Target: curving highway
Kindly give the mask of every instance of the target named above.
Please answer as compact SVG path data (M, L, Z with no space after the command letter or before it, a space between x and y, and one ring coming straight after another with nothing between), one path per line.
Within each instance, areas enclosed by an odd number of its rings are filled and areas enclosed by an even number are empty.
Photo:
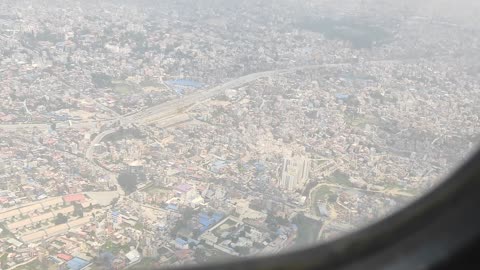
M216 96L226 90L239 87L245 84L256 80L263 77L268 77L277 74L282 74L292 72L299 70L311 69L325 67L336 67L350 65L347 63L339 63L337 64L330 64L308 65L297 67L267 71L259 72L250 74L237 78L215 87L205 90L196 92L177 99L165 102L161 104L150 107L138 112L118 116L110 119L90 121L71 121L71 126L69 122L55 122L57 129L66 128L91 128L98 124L106 125L118 122L122 125L136 124L141 125L149 123L154 119L156 123L162 123L162 121L168 120L170 124L175 124L175 116L181 114L183 110L195 104L209 99ZM14 124L0 124L0 130L13 131L21 129L28 129L49 130L51 123L18 123ZM85 157L91 161L93 157L93 149L95 145L99 143L108 135L116 131L115 127L102 132L95 137L86 151Z
M153 106L141 111L124 115L120 115L110 119L85 121L72 121L71 127L67 121L55 122L58 128L86 128L94 126L98 123L109 124L119 121L123 124L128 124L132 123L141 124L147 119L153 116L160 119L178 114L178 110L213 97L226 89L239 87L245 84L263 77L273 76L272 75L292 72L298 70L313 69L323 67L334 67L350 65L346 63L339 63L337 64L330 64L308 65L297 67L259 72L250 74L237 78L218 86L205 90L193 93L189 95L157 105ZM4 130L31 129L36 128L40 130L46 130L50 128L51 123L16 123L12 124L0 124L0 129ZM379 61L371 61L374 62L381 62Z
M176 120L175 116L183 113L183 110L198 103L209 99L216 96L226 90L239 87L245 84L256 80L263 77L269 77L278 74L290 73L299 70L312 69L324 67L337 67L350 65L350 63L338 63L336 64L328 64L308 65L297 67L252 73L232 80L218 86L213 87L209 89L193 93L174 100L168 101L161 104L150 107L138 112L124 115L120 115L110 119L90 121L72 121L70 126L69 122L57 122L56 124L58 129L65 128L90 128L99 124L106 125L118 122L122 125L136 124L139 125L147 124L153 120L158 123L168 120L169 124L173 124L177 121L181 121L181 117ZM7 131L12 131L20 129L31 129L48 130L51 124L49 123L40 123L36 124L30 123L22 123L20 124L1 124L0 129ZM108 135L116 131L116 127L104 131L97 135L91 143L87 150L85 155L87 159L91 160L93 155L93 147L104 139ZM371 62L378 62L389 63L400 62L397 60L372 60Z

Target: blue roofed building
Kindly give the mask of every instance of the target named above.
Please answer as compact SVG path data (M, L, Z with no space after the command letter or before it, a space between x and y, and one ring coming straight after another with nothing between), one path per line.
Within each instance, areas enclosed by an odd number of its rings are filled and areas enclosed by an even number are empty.
M187 249L189 248L188 241L183 239L184 238L177 237L175 240L175 247L178 249Z
M205 231L211 227L216 224L222 219L224 215L221 213L214 213L210 216L209 214L204 212L200 212L198 216L198 222L200 225L200 231L203 232Z
M171 85L189 87L198 88L203 87L204 84L193 80L185 79L177 79L175 80L169 80L165 82L166 84Z
M351 96L348 94L338 93L336 94L335 95L336 99L345 100L349 98Z
M89 265L90 263L90 262L85 260L78 257L74 257L73 259L67 262L67 265L69 269L74 270L79 270L83 269Z
M166 207L167 210L173 211L177 211L178 209L178 205L172 204L168 204Z

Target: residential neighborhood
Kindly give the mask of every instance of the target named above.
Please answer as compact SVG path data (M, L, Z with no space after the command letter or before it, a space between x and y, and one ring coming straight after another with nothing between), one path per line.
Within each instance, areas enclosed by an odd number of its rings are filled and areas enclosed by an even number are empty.
M6 0L0 2L0 218L0 269L142 269L205 263L221 259L274 254L330 241L378 221L434 188L476 150L480 139L480 85L479 24L465 19L470 13L455 14L412 7L416 4L377 4L373 10L363 6L375 0L317 1L216 1L218 5L207 5L197 1L76 1Z

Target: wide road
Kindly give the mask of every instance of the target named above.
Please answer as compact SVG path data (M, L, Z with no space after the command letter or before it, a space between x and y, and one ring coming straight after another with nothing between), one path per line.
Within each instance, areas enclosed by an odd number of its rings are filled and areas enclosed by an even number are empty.
M70 127L79 129L84 128L94 128L98 123L102 124L111 123L115 121L115 119L106 119L104 120L96 120L76 121L72 121L71 127L68 121L59 121L55 122L47 123L24 123L0 124L0 130L9 131L23 130L28 130L37 129L43 131L48 130L52 123L55 123L57 129L67 128Z
M174 124L175 120L174 116L181 114L183 110L195 104L212 98L222 93L227 89L236 88L263 77L267 77L279 74L293 72L297 70L302 70L323 67L335 67L349 65L347 64L341 63L339 64L332 64L310 65L292 68L267 71L249 74L235 79L215 87L190 94L174 100L168 101L158 105L153 106L139 112L128 115L121 116L116 119L118 121L123 125L135 124L138 125L145 124L154 119L157 124L167 120L172 124ZM102 141L105 136L114 132L117 130L113 128L104 131L96 136L96 137L92 142L86 152L86 158L91 160L93 156L93 147ZM181 117L177 119L181 122Z
M124 115L119 115L109 119L78 121L72 121L72 125L65 121L56 121L57 128L87 128L95 126L97 123L106 124L115 122L123 119L122 123L136 123L140 124L148 118L154 115L160 119L166 116L171 116L179 109L184 108L206 99L213 97L222 91L231 88L235 88L260 78L271 76L277 74L288 73L300 70L312 69L326 67L338 67L351 65L351 63L335 63L331 64L321 64L309 65L259 72L246 75L232 80L219 86L206 90L197 92L187 96L160 104L135 113L131 113ZM0 124L0 130L9 131L14 131L18 129L31 129L36 128L40 130L48 130L52 122L48 123L8 123ZM391 64L403 62L409 62L419 60L416 58L407 58L403 59L381 59L364 61L367 63L374 63ZM429 57L434 58L442 57L442 55ZM102 109L107 109L102 104Z
M186 96L147 108L141 111L117 116L110 119L79 121L72 121L71 127L68 121L56 122L57 128L85 128L92 127L99 123L102 124L110 124L119 121L123 124L132 124L130 123L140 124L144 123L153 117L160 122L162 118L170 118L176 114L179 114L181 110L202 101L206 100L215 96L227 89L239 87L245 84L263 77L267 77L279 74L289 73L300 70L312 69L326 67L335 67L348 66L352 63L335 63L333 64L325 64L307 65L296 67L259 72L246 75L209 89L196 92ZM28 129L36 128L42 130L48 130L50 123L16 123L12 124L0 124L0 130L12 131L23 128ZM411 61L412 59L397 60L393 59L391 60L376 60L364 61L367 63L397 63L405 61Z
M97 135L94 139L90 144L86 151L85 155L86 159L91 160L92 160L93 156L93 154L94 146L101 142L106 136L115 132L117 130L115 129L109 129Z
M338 67L351 65L349 63L339 63L335 64L328 64L308 65L283 69L259 72L246 75L209 89L196 92L177 99L165 102L161 104L150 107L138 112L118 116L111 119L107 119L94 121L72 121L70 126L70 122L56 122L57 129L66 128L91 128L98 124L111 124L115 122L119 122L123 125L135 124L140 125L145 124L153 120L157 123L167 120L174 124L175 116L180 114L189 107L195 104L209 99L218 95L227 89L236 88L260 78L272 76L278 74L282 74L294 72L300 70L312 69L326 67ZM0 129L7 131L14 131L18 129L31 129L36 128L40 130L48 130L51 123L41 123L37 124L29 123L23 123L21 124L1 124ZM86 158L92 160L94 146L102 141L104 137L114 132L117 128L113 128L104 131L96 136L90 145L86 152ZM388 63L395 63L399 60L373 60L367 62Z
M71 127L67 121L55 122L58 128L86 128L95 126L98 123L105 124L119 121L123 124L131 124L129 123L141 124L145 121L153 116L159 119L170 117L178 113L182 108L186 108L196 103L213 97L227 89L239 87L245 84L263 77L268 77L276 74L287 73L299 70L311 69L323 67L336 67L349 65L345 63L327 64L311 65L253 73L237 78L218 86L209 89L196 92L189 95L154 106L148 108L138 112L117 116L111 119L83 121L72 121ZM48 130L51 123L14 123L12 124L0 124L0 129L8 131L13 131L19 129L31 129L36 128L40 130Z
M290 73L299 70L311 69L325 67L337 67L350 65L346 63L340 63L338 64L331 64L309 65L284 69L259 72L246 75L209 89L196 92L189 95L154 106L148 108L137 113L122 117L122 122L127 124L131 123L142 124L152 117L159 119L168 118L181 113L185 109L193 105L214 97L222 93L227 89L236 88L263 77L268 77L279 74Z

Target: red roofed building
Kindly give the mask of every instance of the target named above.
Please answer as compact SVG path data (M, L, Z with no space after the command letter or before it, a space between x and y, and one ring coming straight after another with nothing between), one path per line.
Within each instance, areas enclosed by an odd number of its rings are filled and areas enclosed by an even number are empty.
M62 254L57 254L57 256L60 260L61 259L65 261L68 261L73 259L73 256L66 254L60 253Z
M85 201L86 198L85 197L83 194L79 193L80 194L71 194L63 196L63 199L65 203L81 202Z
M175 254L178 259L182 261L189 259L193 252L189 249L184 249L186 250L179 250L175 251Z

